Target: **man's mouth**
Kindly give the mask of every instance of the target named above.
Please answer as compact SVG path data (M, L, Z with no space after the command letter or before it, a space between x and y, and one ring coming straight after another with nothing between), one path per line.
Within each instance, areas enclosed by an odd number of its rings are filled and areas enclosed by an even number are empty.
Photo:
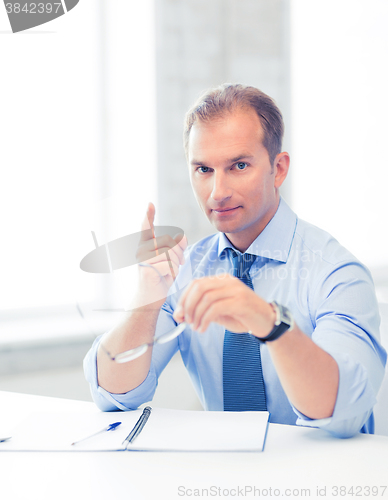
M241 207L239 206L235 206L237 207L226 207L215 209L213 209L211 210L217 214L226 214L230 212L232 212Z
M231 212L231 211L241 207L227 207L223 208L212 208L213 212L221 213L221 214L225 212Z

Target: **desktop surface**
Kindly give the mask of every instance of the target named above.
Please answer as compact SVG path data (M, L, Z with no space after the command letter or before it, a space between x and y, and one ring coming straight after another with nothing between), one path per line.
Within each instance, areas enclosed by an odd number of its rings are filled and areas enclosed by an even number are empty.
M169 499L195 497L224 498L228 497L243 498L271 497L306 498L388 498L388 437L360 434L350 439L337 439L320 430L286 425L270 424L264 452L87 452L77 453L55 452L0 452L1 498L13 500L49 499L104 499L116 497L128 499ZM71 411L94 412L99 411L93 403L11 393L0 392L0 404L1 426L9 428L20 423L31 411Z

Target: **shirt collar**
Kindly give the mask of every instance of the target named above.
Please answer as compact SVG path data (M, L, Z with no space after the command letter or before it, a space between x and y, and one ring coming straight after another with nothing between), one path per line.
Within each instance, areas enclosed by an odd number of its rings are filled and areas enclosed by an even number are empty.
M245 252L281 262L287 262L296 228L297 219L296 215L281 197L278 208L273 217L264 229ZM237 249L235 249L224 233L219 233L218 252L219 257L226 248L231 248L240 253Z

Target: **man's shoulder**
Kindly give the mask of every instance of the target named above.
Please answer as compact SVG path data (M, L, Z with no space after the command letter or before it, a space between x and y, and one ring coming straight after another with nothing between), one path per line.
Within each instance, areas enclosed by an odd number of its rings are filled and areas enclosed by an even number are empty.
M352 262L358 265L362 265L355 255L341 244L331 233L307 221L298 218L296 228L294 242L295 247L306 256L309 254L313 255L315 261L321 261L322 264L325 263L329 266L335 266L341 263L348 262Z

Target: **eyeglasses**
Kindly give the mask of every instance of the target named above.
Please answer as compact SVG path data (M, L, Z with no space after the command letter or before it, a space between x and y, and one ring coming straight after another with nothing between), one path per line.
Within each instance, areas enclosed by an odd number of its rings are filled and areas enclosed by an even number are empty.
M125 363L136 359L144 354L149 348L155 344L163 344L175 339L182 333L187 326L187 323L183 322L171 330L157 337L154 337L150 343L146 343L127 351L113 355L100 343L100 346L110 359L118 363ZM156 271L159 276L166 282L165 278L161 274L154 266L144 263L138 263L139 266L149 267ZM83 319L86 320L79 304L76 303L77 310Z
M166 333L159 336L153 338L152 342L143 344L137 347L127 351L118 354L113 356L101 343L100 346L103 350L109 357L113 361L117 363L125 363L133 360L143 355L149 348L155 344L163 344L168 342L176 338L183 332L187 325L184 321L174 328Z

